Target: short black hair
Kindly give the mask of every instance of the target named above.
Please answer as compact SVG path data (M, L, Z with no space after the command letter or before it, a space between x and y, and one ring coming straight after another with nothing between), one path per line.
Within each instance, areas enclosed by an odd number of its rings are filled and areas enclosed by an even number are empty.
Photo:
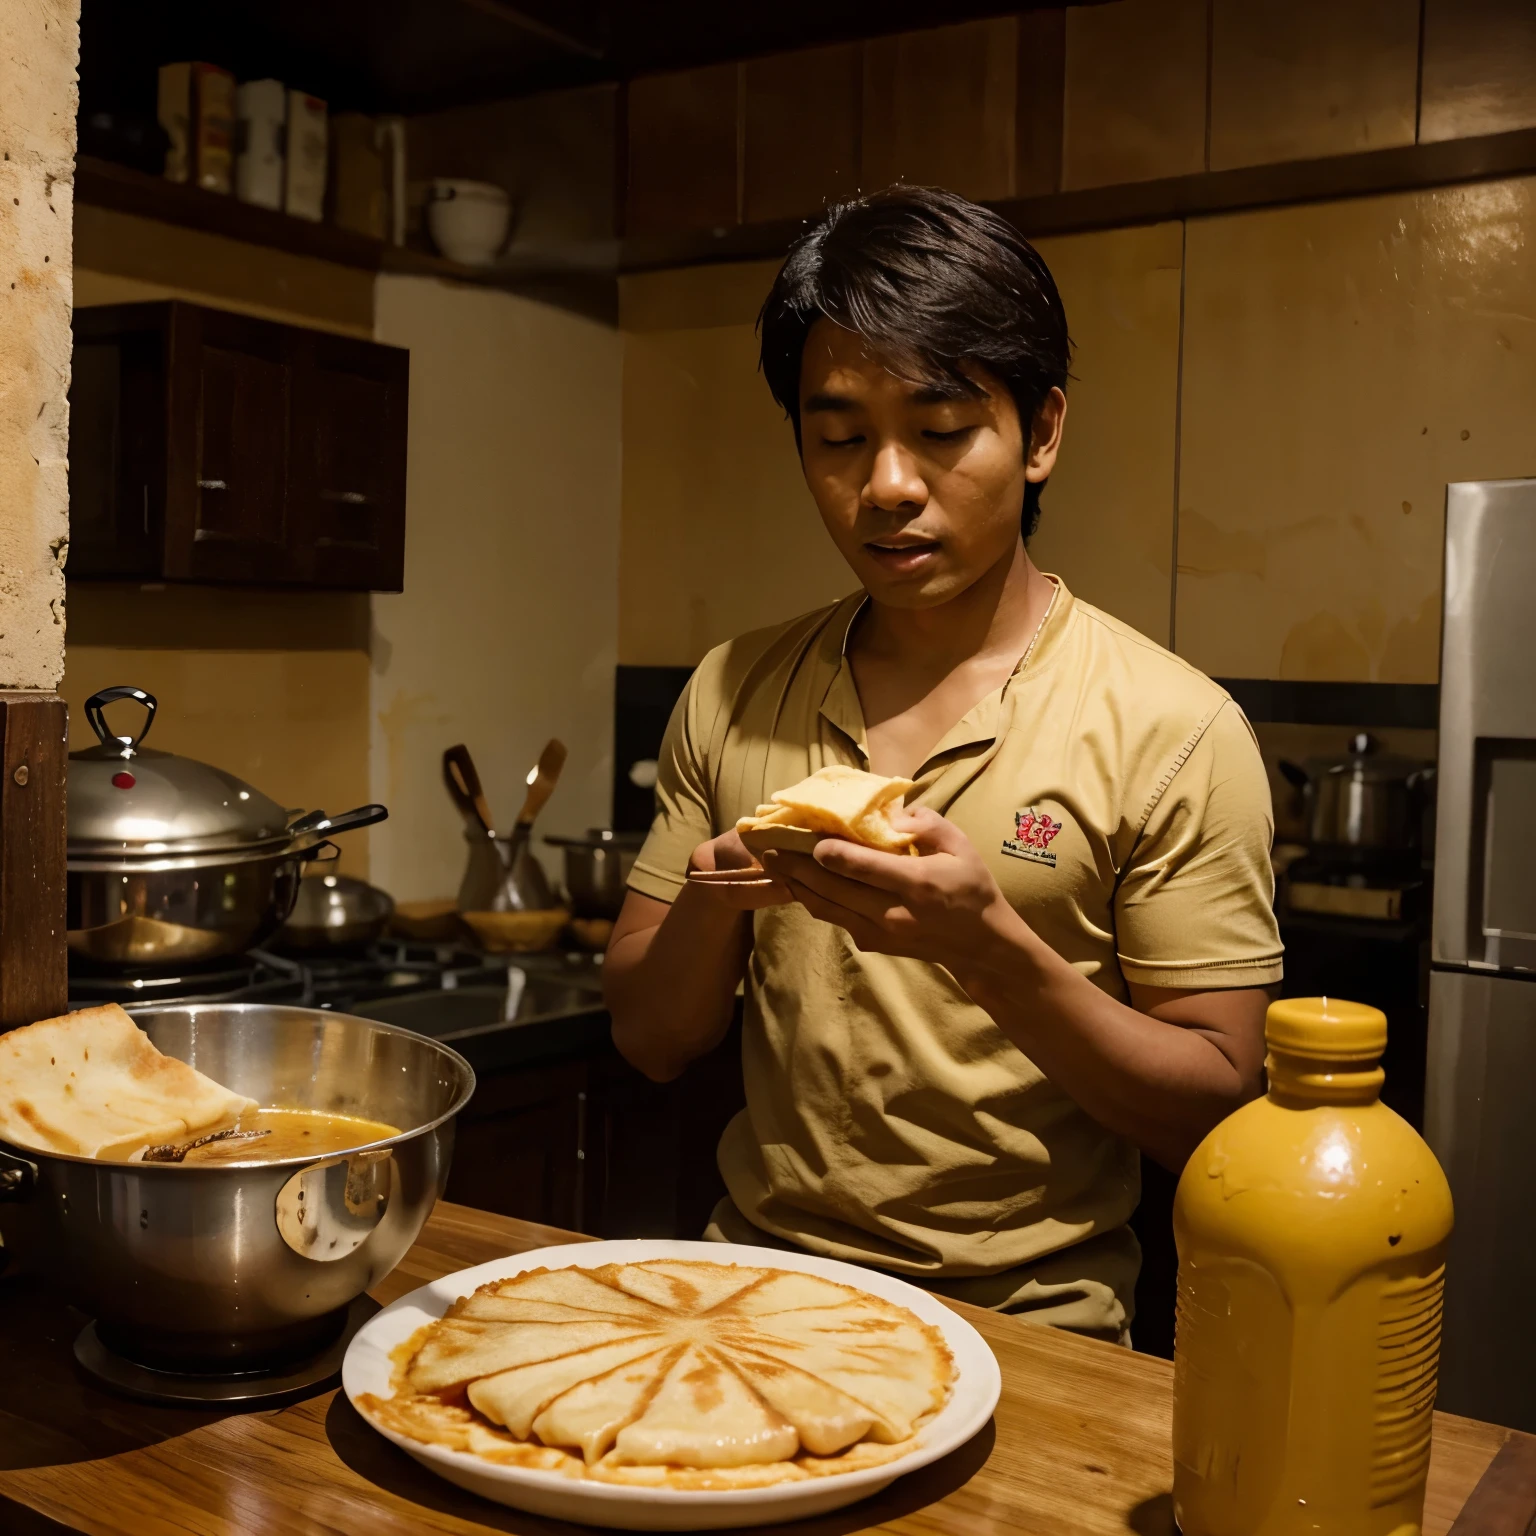
M789 416L800 444L799 393L802 356L809 330L823 316L861 336L875 350L921 381L971 386L959 368L965 362L980 364L1003 381L1015 401L1026 438L1051 387L1066 388L1072 349L1064 310L1051 272L1030 243L995 212L944 189L898 184L885 190L832 205L792 247L759 314L760 365L773 397ZM1041 483L1030 483L1025 494L1021 524L1027 541L1038 523Z

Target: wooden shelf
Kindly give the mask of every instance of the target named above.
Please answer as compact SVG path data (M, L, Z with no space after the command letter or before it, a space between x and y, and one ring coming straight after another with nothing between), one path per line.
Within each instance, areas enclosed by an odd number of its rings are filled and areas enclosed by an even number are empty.
M1536 172L1536 128L1499 134L1096 188L995 202L990 204L1028 237L1054 235L1252 209L1431 187ZM665 235L628 237L622 242L621 270L628 272L705 263L780 257L809 220L803 219Z
M83 155L77 160L75 188L76 201L366 271L421 275L517 293L616 324L617 290L614 276L588 269L515 266L473 267L409 247L400 247L328 224L314 223L93 157Z

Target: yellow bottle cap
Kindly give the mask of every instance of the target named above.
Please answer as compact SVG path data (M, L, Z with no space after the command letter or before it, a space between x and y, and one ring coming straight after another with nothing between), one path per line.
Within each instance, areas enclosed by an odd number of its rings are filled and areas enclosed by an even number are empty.
M1266 1019L1266 1045L1272 1051L1324 1061L1361 1064L1374 1062L1384 1050L1387 1039L1387 1020L1385 1014L1376 1008L1336 998L1314 997L1278 1000L1268 1007Z

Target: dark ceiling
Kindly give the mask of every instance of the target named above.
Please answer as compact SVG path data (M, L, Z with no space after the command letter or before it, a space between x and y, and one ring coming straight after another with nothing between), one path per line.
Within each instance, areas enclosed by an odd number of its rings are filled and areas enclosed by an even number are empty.
M83 0L81 84L83 108L153 112L156 67L175 60L200 59L229 67L241 80L273 76L325 98L337 109L411 112L843 40L1020 11L1030 5L984 0L707 0ZM1056 0L1048 9L1084 0Z

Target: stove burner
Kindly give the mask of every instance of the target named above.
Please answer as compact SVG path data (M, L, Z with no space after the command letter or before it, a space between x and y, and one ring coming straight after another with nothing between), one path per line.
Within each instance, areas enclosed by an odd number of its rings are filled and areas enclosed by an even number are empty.
M69 990L73 1006L118 1002L130 1013L176 1001L190 1003L248 1001L310 1003L309 982L303 967L293 961L257 952L198 967L117 972L81 968L71 971Z
M71 1008L116 1001L132 1013L169 1004L257 1001L284 1002L347 1013L382 999L467 989L494 989L499 996L506 992L510 969L565 979L592 972L590 955L492 955L453 944L430 944L390 939L380 941L359 952L289 958L259 950L201 967L125 972L72 967L70 982Z
M225 1374L206 1374L187 1371L153 1369L124 1357L101 1342L94 1320L79 1334L74 1345L75 1358L87 1373L113 1390L145 1402L180 1405L228 1405L243 1408L271 1405L279 1399L292 1399L331 1380L339 1373L345 1353L354 1335L380 1308L366 1295L353 1299L340 1335L316 1353L268 1370Z

